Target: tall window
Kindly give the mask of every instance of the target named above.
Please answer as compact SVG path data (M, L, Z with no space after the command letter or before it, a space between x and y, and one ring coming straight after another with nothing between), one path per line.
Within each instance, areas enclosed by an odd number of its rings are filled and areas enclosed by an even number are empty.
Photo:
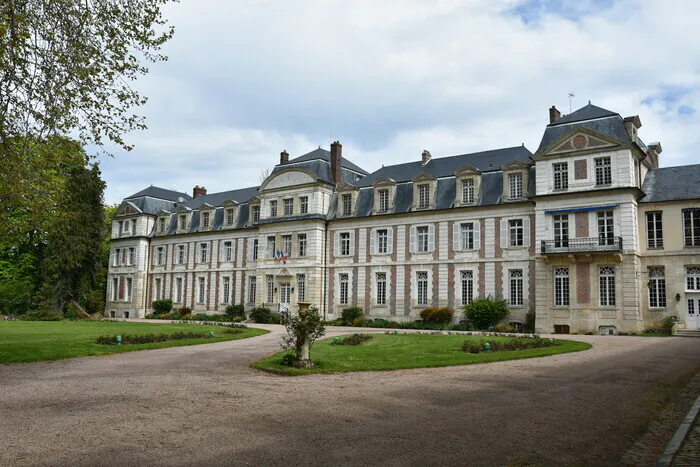
M601 157L595 159L596 185L610 185L612 182L611 160L610 157Z
M350 233L348 232L344 232L340 233L340 255L343 256L349 256L350 254Z
M684 232L684 242L685 246L700 246L700 209L687 209L683 210Z
M297 274L297 300L302 302L306 300L305 295L305 275L303 274Z
M509 198L514 199L523 198L523 187L522 176L521 172L516 174L509 174Z
M470 250L474 249L474 223L463 223L460 225L461 233L461 245L463 250Z
M349 280L349 274L345 273L339 274L340 296L340 305L348 305Z
M251 276L250 278L249 276L248 289L248 303L254 304L256 301L256 285L257 287L256 280L257 279L255 276Z
M208 255L209 251L208 247L208 243L201 243L200 246L200 263L204 263L208 261Z
M461 277L461 301L462 305L467 305L472 303L474 292L473 271L461 271L460 275Z
M178 264L184 264L185 262L185 245L178 245L178 247L177 260Z
M131 221L132 233L134 236L137 232L136 231L137 220L136 219L132 219Z
M132 290L133 282L132 278L127 278L126 281L126 300L127 302L131 302L132 298Z
M183 279L181 278L176 278L176 303L182 303L183 293Z
M208 212L203 212L202 215L202 227L205 228L209 228L210 224L210 213Z
M164 247L160 246L162 247L157 247L156 252L156 264L159 265L163 265L164 263L164 258L165 256L164 251Z
M568 189L568 163L565 162L553 164L554 184L554 190L564 190Z
M389 208L389 190L387 189L382 189L378 191L379 199L379 212L387 212Z
M569 269L558 267L554 269L554 306L569 306L570 303L569 298Z
M285 199L283 200L284 206L284 215L286 216L293 215L293 199L289 198L291 199Z
M417 236L417 252L429 252L429 226L421 226L416 228Z
M162 298L162 281L159 277L154 280L155 284L155 287L154 285L155 291L155 300L161 300Z
M597 215L598 219L598 223L599 245L614 245L614 238L613 211L599 211Z
M260 219L260 206L253 206L252 209L253 214L252 215L252 221L254 222L258 222Z
M305 234L297 234L299 255L300 256L302 257L307 255L307 235Z
M510 306L523 306L523 273L522 269L513 269L509 270L510 288Z
M131 247L128 250L128 260L127 264L131 266L133 266L135 263L135 248Z
M123 234L128 234L130 231L130 221L124 221L122 226Z
M388 251L388 233L387 229L378 229L377 232L377 250L378 254L386 254Z
M381 272L376 274L376 284L377 290L376 301L377 305L386 305L386 273Z
M524 246L524 242L523 219L512 219L507 222L509 222L509 244L511 247Z
M428 305L428 276L427 272L417 272L417 305Z
M352 195L350 194L343 194L342 197L342 215L347 216L351 215L352 199Z
M121 249L117 248L114 251L113 262L112 266L119 266L121 263Z
M230 302L230 277L223 277L223 288L222 286L223 292L222 303L227 304Z
M425 208L429 207L430 202L429 189L429 184L418 185L419 195L419 208Z
M560 215L553 215L554 224L554 228L555 248L564 248L568 247L569 235L568 214L564 214Z
M686 290L696 291L700 291L700 267L696 266L687 266L686 269Z
M270 217L276 217L277 215L277 200L270 200L269 204L270 208Z
M266 275L267 281L267 303L274 303L274 276L270 275Z
M462 181L462 204L469 204L474 202L474 179L466 179Z
M283 253L289 256L291 256L292 250L292 235L282 235L282 239Z
M179 229L182 230L186 230L187 222L187 216L185 215L180 215L179 218Z
M229 225L233 225L234 221L234 209L232 208L227 208L226 211L226 224Z
M658 211L654 212L646 212L647 224L647 247L651 249L654 248L663 248L663 239L662 216L662 211Z
M198 303L202 304L205 303L206 288L205 287L205 278L201 277L199 278L198 279Z
M269 258L273 258L275 257L276 249L276 237L274 236L268 236L267 241L267 246L268 250Z
M255 262L258 258L259 243L258 239L254 239L253 242L253 247L252 258Z
M649 306L652 308L666 308L665 270L664 267L648 267L649 283Z
M118 290L119 286L117 278L113 278L112 281L112 301L117 301L118 297Z
M299 198L300 202L300 214L304 214L308 213L308 196L302 196Z
M609 266L599 267L600 306L616 306L615 283L615 268Z
M224 249L224 261L225 261L229 262L233 260L233 245L232 241L226 241L223 243Z
M159 230L161 233L165 232L165 223L166 219L164 218L160 218L159 221Z

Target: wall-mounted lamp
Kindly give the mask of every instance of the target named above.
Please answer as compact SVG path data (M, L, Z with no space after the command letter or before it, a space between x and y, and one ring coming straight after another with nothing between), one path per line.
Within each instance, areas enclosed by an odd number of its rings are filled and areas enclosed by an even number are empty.
M291 289L291 293L294 293L294 289L295 290L293 286Z
M274 288L274 293L277 293L277 287Z
M650 290L653 286L653 282L652 279L649 279L647 283L647 286Z
M677 293L676 296L676 301L680 301L681 297L680 293Z

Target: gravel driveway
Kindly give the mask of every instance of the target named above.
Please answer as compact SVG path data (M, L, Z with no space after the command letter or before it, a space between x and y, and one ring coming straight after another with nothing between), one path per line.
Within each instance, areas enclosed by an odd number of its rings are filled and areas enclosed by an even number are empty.
M288 377L273 376L247 368L250 361L278 349L281 326L260 326L274 331L267 335L243 340L44 363L0 365L0 465L298 465L321 464L446 465L615 465L626 448L642 433L661 400L677 387L670 383L700 369L700 339L580 336L570 337L594 343L591 350L536 359L447 368Z

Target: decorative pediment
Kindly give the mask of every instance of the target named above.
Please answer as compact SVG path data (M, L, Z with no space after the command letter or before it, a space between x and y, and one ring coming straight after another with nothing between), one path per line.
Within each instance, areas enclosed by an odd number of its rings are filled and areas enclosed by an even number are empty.
M455 170L454 174L456 177L471 176L477 176L481 175L481 171L476 168L472 166L465 166Z
M306 169L298 167L292 167L273 172L263 183L259 189L260 193L266 190L270 190L310 184L317 182L317 175Z
M390 178L379 178L373 183L373 187L392 186L396 185L396 181Z
M181 205L176 209L176 212L179 214L187 214L191 212L192 210L191 208Z
M291 277L292 275L290 271L285 267L282 267L276 275L280 277Z
M357 187L353 185L345 183L341 183L337 188L338 192L348 192L357 191Z
M233 200L226 200L222 203L225 208L228 208L237 207L241 204L237 201Z
M161 216L168 216L172 213L171 212L164 209L161 209L155 214L160 217Z
M119 209L115 217L126 216L138 214L142 213L141 209L136 206L136 205L129 201L125 201Z
M555 141L542 151L541 155L549 155L596 150L618 146L624 143L615 139L584 128L576 128Z
M261 199L258 195L252 197L246 202L250 205L258 205L261 203Z
M425 173L421 173L413 178L412 181L415 182L424 182L435 181L436 179L435 177L429 174Z
M504 172L507 171L527 169L532 165L529 163L517 160L512 160L501 167L501 168Z
M214 206L206 202L199 206L200 211L210 211L215 209L215 207Z

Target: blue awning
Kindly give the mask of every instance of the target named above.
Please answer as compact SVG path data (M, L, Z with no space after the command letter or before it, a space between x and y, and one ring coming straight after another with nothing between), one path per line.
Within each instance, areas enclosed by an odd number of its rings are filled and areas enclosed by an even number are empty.
M619 205L615 205L597 206L593 207L577 208L562 209L558 210L553 210L545 211L545 215L568 213L583 212L594 211L598 211L609 210L617 207Z

